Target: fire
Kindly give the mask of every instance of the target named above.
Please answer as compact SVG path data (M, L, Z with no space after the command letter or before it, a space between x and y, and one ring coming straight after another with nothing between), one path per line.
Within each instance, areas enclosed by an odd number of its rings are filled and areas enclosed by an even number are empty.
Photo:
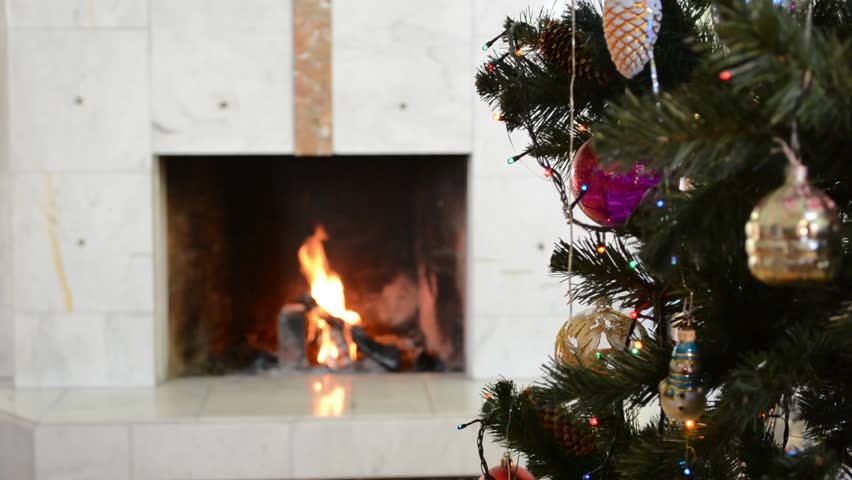
M315 311L309 312L307 334L309 343L319 337L320 348L316 358L317 363L335 368L346 354L353 362L357 357L357 347L352 340L349 326L359 324L361 319L359 314L346 308L343 283L339 276L331 269L322 243L329 238L322 226L318 226L313 234L299 247L298 256L302 272L310 285L311 295L322 309L333 317L339 318L345 322L344 337L347 351L343 354L333 339L331 326Z

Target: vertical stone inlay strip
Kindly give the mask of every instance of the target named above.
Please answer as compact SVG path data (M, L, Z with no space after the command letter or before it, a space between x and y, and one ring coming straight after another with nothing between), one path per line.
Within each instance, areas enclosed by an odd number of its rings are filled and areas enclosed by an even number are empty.
M294 62L294 117L295 155L329 155L333 153L332 132L331 0L293 0Z

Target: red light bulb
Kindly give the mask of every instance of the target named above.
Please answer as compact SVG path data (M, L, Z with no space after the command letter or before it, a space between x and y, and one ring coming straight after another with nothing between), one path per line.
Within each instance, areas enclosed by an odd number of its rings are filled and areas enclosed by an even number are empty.
M593 427L597 427L599 425L599 421L597 417L591 417L589 420L589 425Z
M633 310L635 311L631 311L629 315L631 319L638 319L640 314L639 313L637 310Z
M725 82L729 81L732 77L732 75L730 71L729 70L725 70L721 72L720 71L719 78L721 81Z
M547 178L551 178L553 172L552 168L549 168L549 167L544 170L544 177Z

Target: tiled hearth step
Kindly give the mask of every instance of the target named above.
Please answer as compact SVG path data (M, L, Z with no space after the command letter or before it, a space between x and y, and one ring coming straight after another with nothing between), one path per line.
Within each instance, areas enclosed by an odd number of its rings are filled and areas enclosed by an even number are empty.
M53 389L31 390L0 389L0 480L55 480L73 478L92 480L211 480L413 478L476 477L479 472L475 429L458 431L455 426L476 416L483 382L452 375L414 375L344 375L269 377L231 377L175 380L155 388L110 389ZM489 445L488 456L498 458L497 448Z

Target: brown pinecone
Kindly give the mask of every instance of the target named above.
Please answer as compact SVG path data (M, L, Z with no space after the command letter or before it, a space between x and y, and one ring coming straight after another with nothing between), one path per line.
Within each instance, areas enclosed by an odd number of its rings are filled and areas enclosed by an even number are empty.
M548 61L570 75L571 71L571 41L572 37L570 27L555 21L546 26L539 39L539 48L543 57ZM593 59L582 47L584 40L583 32L578 32L576 42L576 65L577 77L588 80L593 79L603 86L607 81L607 77L595 67Z
M586 456L592 454L596 449L596 438L592 428L585 423L573 418L564 409L536 408L537 417L546 430L550 431L555 441L563 444L566 454L574 456ZM524 393L535 408L536 404L531 389L527 389Z

